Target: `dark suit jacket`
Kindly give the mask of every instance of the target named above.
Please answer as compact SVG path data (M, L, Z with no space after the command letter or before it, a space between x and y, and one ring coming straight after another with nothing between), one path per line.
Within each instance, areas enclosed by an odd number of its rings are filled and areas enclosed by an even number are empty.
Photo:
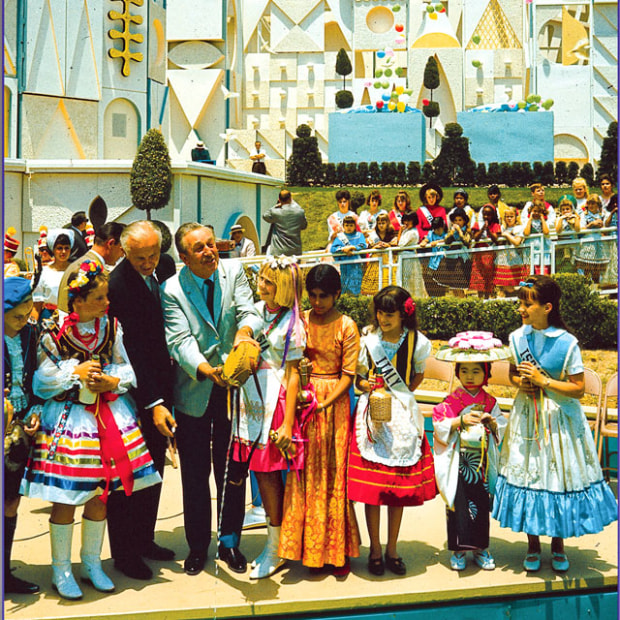
M84 233L71 225L72 224L67 224L64 228L74 231L74 244L71 250L69 261L73 262L85 255L89 249L85 239Z
M162 308L143 279L127 260L123 260L112 272L109 278L110 315L119 319L123 329L123 341L137 378L137 387L134 393L138 406L142 409L161 398L170 406L172 394L173 376L170 357L166 341Z

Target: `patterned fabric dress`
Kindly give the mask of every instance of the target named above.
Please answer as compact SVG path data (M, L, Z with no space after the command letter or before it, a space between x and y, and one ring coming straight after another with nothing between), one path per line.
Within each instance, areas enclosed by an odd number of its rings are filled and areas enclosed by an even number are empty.
M433 409L433 423L435 431L435 454L438 485L447 507L447 525L448 549L454 551L469 549L486 549L489 545L490 513L490 495L494 491L497 474L498 447L507 423L499 408L495 399L481 388L474 396L464 388L459 388ZM483 453L482 448L467 446L461 439L461 433L451 428L452 421L463 413L470 411L475 406L481 406L495 418L497 425L497 438L487 431L485 442L487 446Z
M363 394L358 402L349 458L348 477L349 499L373 505L402 506L416 506L434 498L437 494L432 453L423 428L424 422L412 393L409 399L410 407L405 407L396 396L392 395L392 418L390 422L373 423L367 416L368 394ZM407 386L410 382L413 374L422 373L431 350L431 342L419 332L417 338L409 337L410 332L405 329L399 343L380 341L388 357ZM374 365L365 344L366 334L363 338L358 365L358 374L365 377ZM373 436L372 443L368 437L369 431Z
M602 241L602 234L594 229L590 229L588 233L581 236L581 243L575 259L575 266L579 274L584 275L590 275L594 281L598 283L601 275L606 269L610 260L606 242ZM588 225L599 219L603 219L602 213L593 213L586 211L581 219L581 230L585 231Z
M488 247L491 243L490 238L485 232L477 242L471 246L477 251L472 252L472 266L470 282L470 289L483 292L487 294L491 294L494 288L495 268L495 253L492 251L480 251L480 248ZM490 230L495 234L501 234L501 228L499 224L490 224ZM478 222L472 227L472 234L479 229Z
M618 507L616 499L603 477L592 434L579 400L562 395L552 390L539 390L534 398L521 391L516 396L502 447L493 516L501 525L517 532L565 538L598 532L617 519ZM518 364L523 360L532 362L548 377L559 381L583 372L583 364L576 338L563 329L552 327L539 331L525 324L509 336L514 358Z
M343 567L346 557L359 557L359 533L355 516L346 493L347 461L351 429L350 402L348 392L324 411L315 412L307 425L307 442L305 446L305 466L301 475L291 474L287 477L279 550L279 556L292 560L302 560L304 565L310 567L321 567L326 564ZM359 347L359 334L353 319L344 315L325 325L316 325L309 321L310 310L304 313L307 334L306 355L314 365L311 379L319 402L323 402L335 388L342 373L355 376Z
M121 328L104 317L98 322L78 323L79 332L85 337L96 337L91 351L78 341L70 330L65 331L57 343L58 327L44 333L38 350L39 366L34 375L33 390L35 395L47 401L44 406L33 452L27 466L20 492L26 496L69 505L82 505L95 496L123 488L126 494L161 482L140 431L132 402L123 395L135 382L135 376L123 345ZM119 378L120 382L115 393L103 394L95 405L87 406L78 402L73 390L81 384L73 371L78 364L90 358L92 354L98 354L105 374ZM64 429L61 421L66 418Z
M529 266L524 263L523 257L526 256L521 248L513 245L507 240L505 244L497 250L496 261L495 282L495 286L515 287L529 275ZM505 228L504 232L508 233L514 236L523 238L523 228L520 224L514 226Z
M33 302L41 302L44 304L40 319L47 319L51 317L58 304L58 291L64 272L53 269L48 266L44 266L42 270L41 277L38 286L33 292Z

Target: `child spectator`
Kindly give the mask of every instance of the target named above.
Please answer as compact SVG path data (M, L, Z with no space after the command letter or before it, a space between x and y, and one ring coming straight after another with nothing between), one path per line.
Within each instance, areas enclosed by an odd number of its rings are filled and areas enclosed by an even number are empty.
M585 179L581 177L576 177L572 182L573 194L576 200L576 212L580 215L586 211L586 201L589 194L589 189L587 183Z
M534 257L533 257L535 273L540 275L542 261L542 273L547 274L551 273L551 242L549 236L548 210L544 201L539 199L535 199L532 206L529 211L527 222L524 227L523 233L526 238L526 243L530 246L534 248ZM527 237L536 236L533 240Z
M432 255L422 272L426 289L431 297L437 297L444 296L447 291L444 274L445 263L444 259L445 255L444 240L447 234L445 220L441 217L434 217L431 224L431 229L425 238L421 240L420 247L430 247Z
M388 286L374 296L372 308L372 324L363 330L360 354L357 367L357 387L363 392L357 406L348 464L348 482L349 500L364 502L370 542L368 569L372 575L383 575L386 568L396 575L406 575L406 566L397 551L398 535L404 507L421 505L437 495L432 454L424 432L424 420L418 408L413 392L423 380L425 363L431 351L431 343L417 328L415 303L406 290L397 286ZM384 557L380 539L380 506L387 506L388 518L388 539ZM385 414L386 399L390 401L389 416Z
M492 185L487 189L487 194L489 202L496 210L498 214L498 218L503 221L504 212L508 206L506 203L501 200L501 191L497 185ZM481 211L478 215L481 221Z
M510 353L490 332L462 332L448 342L451 348L438 352L437 358L456 362L456 375L462 385L433 409L434 443L436 459L436 475L438 487L447 507L448 550L454 551L449 562L454 571L463 571L466 566L466 550L472 550L475 563L484 570L494 570L495 561L488 551L490 522L490 495L493 495L497 476L498 449L507 423L495 399L484 390L491 372L491 364L481 359L509 359Z
M475 216L475 212L473 208L469 205L468 200L468 193L463 189L458 189L454 192L453 199L454 203L453 208L446 214L449 220L452 213L458 208L463 209L468 217L469 222L473 220Z
M496 260L495 285L501 288L505 295L513 295L516 286L529 274L529 267L524 263L522 251L517 249L524 241L523 227L517 223L517 216L516 209L512 207L505 207L502 230L499 240L505 247L505 249L498 249Z
M458 297L464 297L466 288L468 288L471 274L471 261L468 248L471 242L471 233L469 229L470 218L464 209L457 207L449 213L450 227L444 241L449 248L450 252L445 259L445 280L454 295Z
M520 224L525 227L529 218L529 213L532 207L537 200L543 202L545 208L547 221L550 228L553 229L555 225L556 215L552 205L545 200L545 187L540 183L534 183L530 185L531 196L531 200L526 203L520 215Z
M338 210L334 212L327 218L328 233L330 244L335 239L338 234L343 232L343 220L348 215L354 218L357 223L357 215L351 210L350 203L351 198L349 190L338 190L336 193L336 198L338 206Z
M480 251L480 248L487 248L492 244L496 244L501 233L501 228L496 211L493 205L487 203L481 210L482 214L483 224L476 222L472 229L472 242L474 251L472 253L472 269L470 281L470 288L477 291L479 298L488 299L493 292L494 286L495 264L495 255L493 251Z
M399 231L402 224L402 216L406 213L411 211L411 200L407 192L403 190L400 190L395 197L393 208L389 213L390 221L395 231Z
M358 224L360 229L368 240L374 228L375 228L376 220L379 214L387 214L386 209L378 209L381 205L382 200L380 192L377 190L372 190L368 196L366 203L369 208L361 212L358 217Z
M601 200L597 194L590 194L586 201L586 210L581 217L580 227L584 231L588 231L588 234L582 236L581 243L575 262L577 270L581 275L590 276L595 284L599 284L601 274L605 271L610 259L600 232L594 232L604 226Z
M556 245L556 273L574 273L575 269L574 265L575 245L580 229L580 217L575 213L576 199L571 195L563 195L558 202L557 210L559 214L556 220L556 224L555 229L558 236L558 241Z
M354 252L367 248L367 244L363 233L356 231L356 218L352 215L346 215L343 220L343 226L344 232L338 234L332 243L331 250L331 254L341 254L335 257L336 262L344 261L357 260L359 256L353 256ZM354 295L359 295L361 291L361 285L363 273L363 263L349 263L341 265L342 287L342 293L350 293Z
M379 268L379 264L388 265L390 257L386 251L379 254L375 253L371 254L370 261L366 263L366 266L362 280L361 290L361 294L366 295L374 295L381 288L389 283L389 271L387 267L383 267L380 288ZM398 235L392 226L390 219L387 213L381 213L377 215L375 228L370 234L367 239L368 247L379 250L384 250L392 246L397 245Z
M399 255L399 267L401 271L401 281L404 288L415 298L427 297L428 295L424 285L423 272L421 264L421 260L416 252L413 248L418 246L419 242L419 236L416 227L418 223L418 217L417 213L411 211L404 214L402 218L402 226L399 232L398 242L398 246L402 248L411 248L411 251L401 252Z

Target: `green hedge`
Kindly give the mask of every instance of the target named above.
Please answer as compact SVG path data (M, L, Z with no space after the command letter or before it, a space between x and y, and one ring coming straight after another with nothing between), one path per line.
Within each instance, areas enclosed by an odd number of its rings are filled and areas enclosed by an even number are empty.
M431 339L447 340L460 331L473 330L491 331L506 344L509 334L521 325L517 302L502 300L483 301L473 298L462 299L450 297L416 300L419 328ZM581 346L588 349L617 349L617 303L600 295L591 289L586 278L576 274L562 274L554 276L562 289L561 314L569 329L578 339ZM372 298L345 294L339 300L338 307L342 312L352 317L360 329L369 323L369 305Z

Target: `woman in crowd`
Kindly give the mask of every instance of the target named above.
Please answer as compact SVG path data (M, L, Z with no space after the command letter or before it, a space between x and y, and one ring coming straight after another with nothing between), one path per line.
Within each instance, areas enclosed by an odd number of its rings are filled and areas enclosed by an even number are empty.
M599 181L601 192L600 196L602 204L604 210L608 210L608 205L612 196L614 195L613 190L613 182L610 175L606 173L600 175Z
M239 424L233 427L234 439L233 458L246 462L250 458L250 470L255 473L267 518L268 535L265 547L253 564L250 578L264 578L274 573L284 562L278 555L284 493L282 471L294 471L303 466L302 432L295 417L299 384L298 364L303 356L305 345L305 333L299 314L303 282L301 271L293 259L282 256L278 258L266 258L257 277L257 291L260 298L257 308L263 320L262 330L255 335L261 346L261 364L256 374L260 391L254 381L247 381L242 388L242 399ZM256 440L256 449L252 454L252 446Z
M34 306L33 317L40 320L50 318L56 309L58 301L58 289L64 273L70 263L69 259L74 243L74 231L69 229L52 229L47 232L46 245L53 257L53 262L43 267L39 284L33 294Z
M515 364L510 367L511 382L519 389L510 414L501 452L498 478L492 515L501 525L528 535L528 550L523 565L527 572L539 571L541 564L541 535L551 536L551 566L555 572L566 572L570 566L564 547L564 538L600 532L606 525L617 519L618 507L615 497L603 477L592 434L579 400L584 394L584 367L576 338L567 331L559 311L561 292L558 283L547 275L529 276L519 291L519 310L523 323L509 338Z
M361 231L366 237L368 239L375 227L377 217L381 214L387 214L386 209L380 209L382 198L380 192L377 190L372 190L367 197L366 204L369 208L367 210L363 210L359 215L358 224Z
M327 219L328 233L329 236L328 240L330 245L336 237L336 236L343 233L343 221L346 216L354 217L357 223L358 216L351 208L350 204L351 198L349 190L338 190L336 193L336 199L338 207L338 210L332 213Z
M81 576L99 591L112 592L115 585L103 571L100 556L104 536L107 498L110 492L122 489L127 494L161 482L141 434L132 402L123 395L136 381L122 341L122 331L116 321L108 321L108 283L99 266L94 261L85 261L69 281L69 313L61 327L56 323L41 335L38 354L38 367L34 375L33 393L45 401L41 416L41 427L36 437L36 447L29 460L20 490L23 496L51 501L50 536L52 552L52 585L64 599L79 599L83 594L72 573L71 554L74 513L76 506L84 506L82 521Z
M393 207L389 214L390 221L396 233L400 230L402 223L402 216L407 212L411 212L411 200L408 193L404 190L400 190L395 197Z
M446 229L448 225L446 210L440 203L443 198L443 192L440 186L434 183L427 183L420 188L419 195L421 205L416 212L418 217L418 224L417 228L420 241L426 236L431 229L432 220L436 217L441 217L444 221Z
M349 317L340 313L335 306L341 291L340 275L332 265L318 264L307 273L306 285L311 309L303 314L307 337L306 355L312 364L311 382L316 392L317 408L307 424L307 441L304 445L304 470L299 476L292 474L287 477L279 551L280 558L300 560L314 572L319 572L327 565L331 565L334 575L344 577L350 572L349 557L359 557L359 535L353 510L347 496L346 482L347 460L351 427L349 391L353 383L359 352L359 334L355 322Z

